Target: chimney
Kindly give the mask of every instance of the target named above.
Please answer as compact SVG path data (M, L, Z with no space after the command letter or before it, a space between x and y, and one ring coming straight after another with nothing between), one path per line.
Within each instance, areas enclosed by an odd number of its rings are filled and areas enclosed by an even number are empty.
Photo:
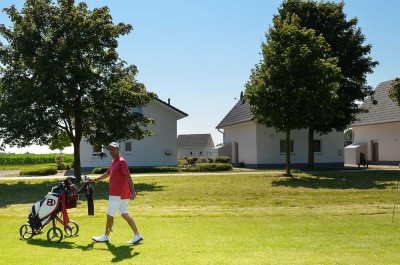
M168 105L170 105L170 98L168 98Z

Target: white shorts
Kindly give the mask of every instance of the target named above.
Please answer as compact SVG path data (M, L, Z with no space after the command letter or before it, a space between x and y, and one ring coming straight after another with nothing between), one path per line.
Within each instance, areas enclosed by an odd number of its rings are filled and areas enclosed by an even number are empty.
M128 213L128 205L129 199L121 199L121 197L119 196L109 196L108 206L107 215L111 216L115 216L118 210L120 214Z

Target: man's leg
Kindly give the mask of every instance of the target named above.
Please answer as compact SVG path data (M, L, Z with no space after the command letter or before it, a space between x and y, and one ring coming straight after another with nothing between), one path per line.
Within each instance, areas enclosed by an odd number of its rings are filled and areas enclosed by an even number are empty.
M104 234L107 236L109 236L109 235L112 230L114 219L114 217L107 214L107 216L106 229Z
M139 235L139 232L135 222L131 216L130 217L129 213L123 213L122 216L127 222L134 232L135 235Z

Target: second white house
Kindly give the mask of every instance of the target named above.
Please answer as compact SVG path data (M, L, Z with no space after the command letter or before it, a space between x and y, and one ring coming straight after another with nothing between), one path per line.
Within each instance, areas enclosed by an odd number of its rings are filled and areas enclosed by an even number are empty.
M273 128L258 124L254 120L254 116L251 112L249 103L241 98L237 103L223 119L216 128L223 133L223 140L224 146L218 149L219 155L229 156L232 163L243 163L245 167L254 168L263 168L280 167L285 164L285 134L277 131ZM318 167L323 167L344 166L344 161L343 151L344 149L344 133L333 131L325 135L314 134L314 139L315 165ZM308 130L291 130L291 164L295 167L305 167L308 161Z

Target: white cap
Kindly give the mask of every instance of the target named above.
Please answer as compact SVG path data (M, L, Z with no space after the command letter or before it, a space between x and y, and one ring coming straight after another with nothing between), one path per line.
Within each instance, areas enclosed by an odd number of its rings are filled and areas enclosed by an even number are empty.
M110 149L110 147L114 147L119 149L120 148L118 143L114 142L113 142L109 144L107 148L108 149Z

